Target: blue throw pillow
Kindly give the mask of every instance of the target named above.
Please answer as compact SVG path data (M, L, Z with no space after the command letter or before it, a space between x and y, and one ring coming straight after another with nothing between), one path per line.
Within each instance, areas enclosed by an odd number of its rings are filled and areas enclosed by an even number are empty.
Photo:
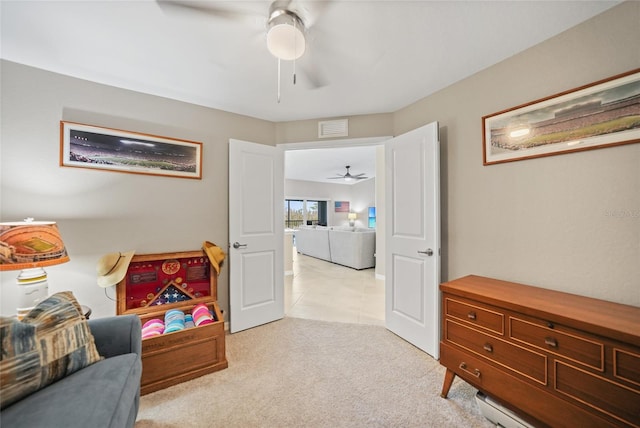
M71 292L59 292L41 302L20 321L14 318L0 317L0 340L2 349L0 355L0 408L4 408L26 396L58 380L102 359L96 348L94 339L79 304Z

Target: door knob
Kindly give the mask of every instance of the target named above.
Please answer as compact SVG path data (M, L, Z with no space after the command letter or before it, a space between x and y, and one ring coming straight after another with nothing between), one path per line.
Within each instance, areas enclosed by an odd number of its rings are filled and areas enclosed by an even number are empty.
M434 253L432 249L430 248L429 248L425 251L418 251L418 254L426 254L428 256L433 256Z
M247 246L247 244L241 244L237 241L233 243L233 247L236 249L242 248L246 248Z

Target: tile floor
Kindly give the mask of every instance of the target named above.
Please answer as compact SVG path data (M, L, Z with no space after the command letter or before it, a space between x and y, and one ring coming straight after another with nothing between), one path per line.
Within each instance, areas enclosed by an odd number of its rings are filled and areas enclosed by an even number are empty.
M293 266L293 275L285 276L285 314L292 317L339 322L365 324L384 325L384 281L375 279L375 269L357 270L324 261L297 253L294 247Z

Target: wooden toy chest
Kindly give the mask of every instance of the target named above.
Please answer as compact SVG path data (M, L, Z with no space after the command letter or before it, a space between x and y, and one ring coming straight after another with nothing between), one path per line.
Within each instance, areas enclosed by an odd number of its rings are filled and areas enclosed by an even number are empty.
M212 323L148 338L142 340L142 367L141 394L146 394L228 367L225 350L224 319L217 302L217 273L204 252L198 251L135 255L132 259L124 279L117 286L117 314L137 314L141 319L142 324L152 319L164 320L165 312L174 308L189 314L195 305L203 303L208 307L215 319Z

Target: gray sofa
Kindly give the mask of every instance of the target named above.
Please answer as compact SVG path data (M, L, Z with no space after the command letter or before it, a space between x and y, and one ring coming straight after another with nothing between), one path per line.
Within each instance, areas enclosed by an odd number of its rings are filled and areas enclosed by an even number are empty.
M296 250L300 253L327 261L331 261L331 256L329 242L329 227L318 226L316 227L300 227L295 233Z
M134 426L139 406L142 367L141 360L141 328L140 319L134 315L127 315L89 320L89 326L95 339L97 350L104 359L70 375L26 397L3 410L0 414L0 422L3 427L12 428L62 427L67 428L81 427L120 428Z
M375 267L375 242L376 232L372 229L363 228L319 227L301 227L295 233L296 249L299 253L360 270Z
M361 229L347 230L335 229L330 231L329 236L329 243L332 262L338 264L360 270L375 267L375 231L367 229Z

